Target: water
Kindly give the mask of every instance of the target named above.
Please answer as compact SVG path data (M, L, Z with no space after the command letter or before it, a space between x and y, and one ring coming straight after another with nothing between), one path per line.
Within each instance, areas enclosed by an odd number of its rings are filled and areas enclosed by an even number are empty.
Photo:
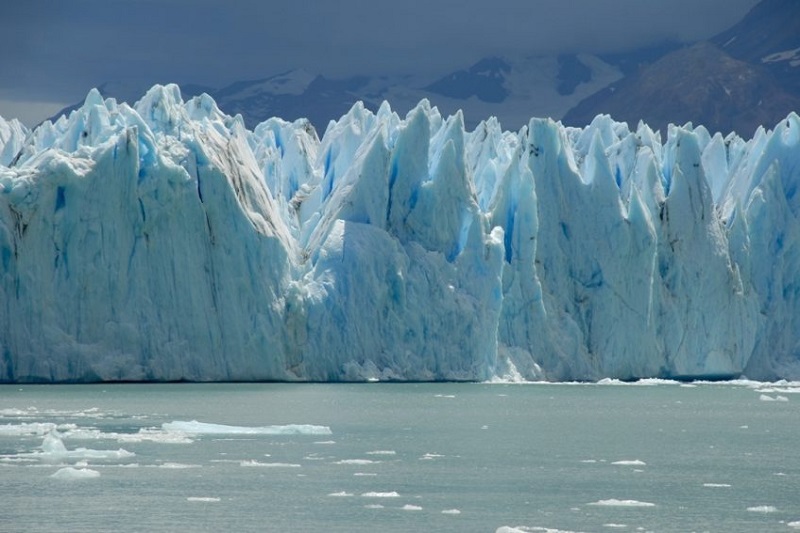
M663 383L649 386L434 384L303 385L288 384L193 384L0 387L0 531L502 531L517 530L616 531L800 531L800 385L710 384L691 387ZM185 434L164 423L196 421L240 427L229 434ZM323 427L268 428L255 435L241 433L247 428L299 424ZM43 437L55 423L60 437Z

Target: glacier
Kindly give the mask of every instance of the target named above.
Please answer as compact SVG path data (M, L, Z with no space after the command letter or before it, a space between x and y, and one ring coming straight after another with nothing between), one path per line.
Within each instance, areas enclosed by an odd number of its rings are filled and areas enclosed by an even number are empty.
M641 122L635 130L602 114L585 128L569 128L551 120L534 118L518 132L505 131L494 117L467 131L460 113L445 118L425 100L402 118L385 103L374 113L358 103L319 137L308 121L267 120L249 131L241 116L226 116L207 94L184 102L176 85L155 86L132 107L91 91L80 109L30 131L16 121L0 122L0 382L190 381L575 380L662 378L800 379L800 226L800 117L793 113L770 130L759 128L750 140L708 132L703 126L670 126L664 137Z

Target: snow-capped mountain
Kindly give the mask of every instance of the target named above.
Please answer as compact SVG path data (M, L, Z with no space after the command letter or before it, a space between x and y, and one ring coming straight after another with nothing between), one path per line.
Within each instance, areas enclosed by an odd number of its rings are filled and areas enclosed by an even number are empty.
M800 377L800 187L800 117L792 113L769 131L760 128L752 139L709 134L705 128L671 128L664 140L644 124L634 130L601 115L585 128L566 128L549 119L533 119L517 133L505 131L494 118L467 132L461 113L446 118L425 100L403 118L384 104L374 113L358 103L319 138L306 119L290 123L273 117L248 131L241 119L224 115L208 95L183 102L178 86L155 86L133 107L90 93L82 108L27 135L11 166L0 170L0 382L127 380L434 380L639 378Z
M563 119L566 124L576 126L585 123L601 112L611 114L616 120L624 120L633 126L641 120L664 132L670 123L681 124L692 122L704 124L711 131L720 131L724 134L734 131L743 135L751 135L762 125L775 123L791 111L800 109L800 96L785 90L763 65L744 62L732 57L710 42L703 42L670 53L636 73L612 84L586 99L568 112Z
M301 70L294 70L261 80L237 83L210 93L223 111L230 114L241 113L249 128L276 115L289 119L308 118L318 131L323 132L330 121L340 118L359 100L369 109L376 111L383 101L389 101L394 109L404 114L425 98L449 115L461 109L469 130L485 117L494 116L508 129L520 129L530 116L560 118L565 111L587 96L621 77L619 70L593 56L535 56L515 58L485 58L466 69L453 72L434 80L409 76L358 76L342 79L330 79Z
M800 3L794 0L762 0L738 23L711 40L734 58L754 64L760 64L766 67L781 85L787 90L795 94L800 94Z
M792 0L762 0L737 24L708 41L682 47L667 47L634 70L626 70L626 76L582 101L563 116L565 124L580 126L599 113L607 113L634 126L640 119L665 132L669 123L702 122L710 131L735 132L749 136L761 125L773 124L790 112L800 110L800 2ZM619 67L618 58L603 57Z

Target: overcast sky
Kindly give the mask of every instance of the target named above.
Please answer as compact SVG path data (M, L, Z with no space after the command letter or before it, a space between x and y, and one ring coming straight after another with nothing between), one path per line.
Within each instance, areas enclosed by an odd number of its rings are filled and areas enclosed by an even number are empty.
M236 0L30 0L6 3L0 11L0 116L21 118L30 125L83 98L91 87L106 84L139 93L153 84L170 82L203 84L218 88L235 81L263 78L295 67L333 77L357 74L443 74L467 66L485 56L501 54L529 55L568 52L596 53L619 51L667 39L691 41L710 37L737 22L758 0L394 0Z

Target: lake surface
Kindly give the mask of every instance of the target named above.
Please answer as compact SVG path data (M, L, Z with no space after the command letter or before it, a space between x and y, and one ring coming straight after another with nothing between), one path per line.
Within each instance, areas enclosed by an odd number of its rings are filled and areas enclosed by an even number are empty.
M565 384L168 384L0 386L0 531L534 531L800 531L800 384L681 384L658 382L630 385L612 383L587 385Z

